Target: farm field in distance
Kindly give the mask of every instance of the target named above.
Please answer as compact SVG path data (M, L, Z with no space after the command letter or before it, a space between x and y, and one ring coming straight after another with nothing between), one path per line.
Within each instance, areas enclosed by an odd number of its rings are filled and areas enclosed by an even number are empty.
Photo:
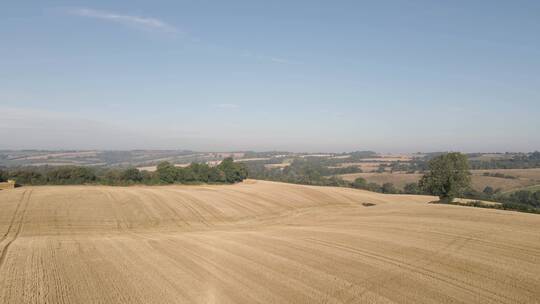
M540 217L533 214L427 203L436 199L430 196L391 195L346 188L307 186L261 181L248 180L234 185L108 187L104 186L32 186L0 191L0 303L339 303L362 302L395 303L533 303L540 298Z
M495 189L499 188L503 191L511 191L529 187L535 185L540 185L540 169L535 168L531 169L500 169L478 170L471 170L472 176L472 185L475 190L482 191L487 185ZM345 180L352 181L359 177L365 178L369 182L373 182L378 184L393 183L397 188L402 188L408 183L418 182L423 174L417 173L395 172L384 172L380 173L374 172L368 172L366 173L356 173L339 175ZM516 178L508 178L489 176L485 176L484 173L489 173L493 175L497 173Z
M70 1L4 1L1 6L0 95L0 304L472 304L540 304L540 38L540 1L281 1Z
M284 171L294 162L306 162L320 166L329 170L345 170L349 169L355 172L347 173L320 172L328 177L334 175L350 182L359 177L365 178L367 182L379 184L391 183L398 189L402 189L408 183L418 182L423 174L420 170L407 171L407 166L419 161L425 161L426 154L422 153L404 154L381 154L369 151L342 153L304 153L282 152L202 152L175 150L98 151L100 150L62 151L29 150L19 151L0 150L0 166L12 167L69 166L83 166L108 168L113 167L120 168L135 167L141 170L152 172L156 170L157 164L164 161L170 162L177 167L185 167L194 162L199 163L205 163L215 167L224 157L233 157L236 162L242 162L250 167L260 165L266 170ZM472 187L477 191L481 191L487 186L507 192L525 189L535 189L540 186L540 168L528 169L495 169L471 170L472 175ZM469 156L469 161L484 162L499 161L519 156L519 153L474 153Z

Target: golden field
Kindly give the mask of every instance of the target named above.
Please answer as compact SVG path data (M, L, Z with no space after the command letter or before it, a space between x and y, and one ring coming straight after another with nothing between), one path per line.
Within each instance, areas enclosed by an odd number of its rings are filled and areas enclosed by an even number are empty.
M352 189L295 185L260 181L247 181L241 184L222 186L145 186L123 187L91 186L54 186L24 187L0 192L0 303L538 303L540 296L540 216L514 212L427 203L435 198L427 196L387 195ZM366 208L365 203L375 204Z
M492 169L488 170L471 170L472 176L472 186L475 190L482 191L486 186L490 186L495 189L499 188L503 191L509 191L540 184L540 169ZM418 173L408 174L404 172L385 172L381 173L369 172L364 173L353 173L340 175L344 180L353 181L360 176L369 182L373 182L381 185L385 183L392 183L398 188L402 188L408 183L418 182L423 175ZM493 174L498 173L516 177L515 179L487 176L482 175L486 172Z

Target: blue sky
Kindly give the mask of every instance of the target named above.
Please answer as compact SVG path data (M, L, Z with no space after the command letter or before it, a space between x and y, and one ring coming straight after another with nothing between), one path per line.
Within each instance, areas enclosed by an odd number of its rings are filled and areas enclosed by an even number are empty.
M51 149L133 149L138 148L216 150L347 151L369 149L384 152L405 152L447 150L476 151L528 151L540 149L540 1L386 1L8 1L0 3L0 149L40 148Z

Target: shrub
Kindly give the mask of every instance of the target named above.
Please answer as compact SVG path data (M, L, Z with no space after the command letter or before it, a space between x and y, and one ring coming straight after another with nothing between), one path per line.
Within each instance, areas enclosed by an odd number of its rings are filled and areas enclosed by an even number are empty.
M220 170L224 172L226 182L233 183L241 181L247 177L247 170L244 165L245 164L240 163L236 163L230 157L223 160L217 167Z
M143 177L141 173L138 169L134 168L129 168L125 170L120 174L120 178L122 181L133 182L137 183L142 181L143 179Z
M409 194L417 194L421 193L420 188L419 189L418 183L409 183L404 186L404 193Z
M365 189L367 185L367 181L363 178L362 177L358 177L351 183L352 187L361 189Z
M168 162L162 162L160 163L159 163L156 170L156 174L161 183L166 183L171 184L175 182L177 178L178 173L176 167L171 164Z
M383 193L392 194L398 193L398 191L394 186L392 183L384 183L382 186L381 190Z
M483 192L486 196L491 197L495 192L493 188L489 186L486 186L483 191Z

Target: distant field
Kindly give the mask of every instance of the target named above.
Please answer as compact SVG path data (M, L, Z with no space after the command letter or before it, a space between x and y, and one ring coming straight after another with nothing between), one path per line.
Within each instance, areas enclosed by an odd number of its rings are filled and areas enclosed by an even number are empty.
M504 191L508 191L534 185L540 184L540 169L499 169L495 170L472 170L472 184L474 189L481 191L487 186L491 186L495 189L500 188ZM401 188L408 183L414 182L418 182L422 175L423 174L408 174L401 172L389 173L391 172L379 173L358 173L341 175L342 178L346 180L351 181L359 177L363 177L369 182L374 182L378 184L388 183L393 183L396 187ZM484 172L495 173L501 173L506 175L518 177L517 179L513 179L487 176L483 176Z
M248 162L265 160L269 160L271 158L246 158L242 159L236 159L233 161L238 162ZM266 164L265 167L270 168L281 168L286 167L290 164L286 163L281 163L283 164ZM142 166L144 167L139 167L136 169L143 170L152 172L157 169L157 166ZM217 160L213 161L207 161L206 163L211 166L219 165L218 164L222 161L220 160ZM186 167L190 165L190 163L183 163L181 164L174 164L174 166L179 167Z
M235 161L239 162L243 162L258 161L262 161L271 159L268 157L264 157L266 158L247 158L235 159Z
M521 190L529 191L533 192L540 191L540 184L536 185L528 186L520 188L519 188L508 190L504 193L509 193Z
M473 173L481 175L485 172L494 173L501 173L507 175L518 177L531 180L540 183L540 168L537 168L533 169L501 169L479 170L473 170Z
M139 167L136 169L143 171L147 171L152 172L156 171L157 167L158 166L145 166L143 167ZM191 164L187 163L183 163L185 164L174 164L175 167L183 168L188 166Z
M398 188L403 188L407 183L418 182L422 175L423 174L392 173L388 172L382 173L358 173L339 175L345 180L350 181L354 181L356 178L361 177L365 179L369 182L373 182L381 185L385 183L392 183Z
M362 171L366 173L377 170L381 164L385 164L386 165L391 163L392 162L380 161L376 161L378 162L372 161L367 161L363 162L350 162L342 163L334 167L340 168L347 167L357 167L361 169Z
M215 186L145 186L123 187L91 186L54 186L24 187L0 192L0 303L105 303L416 303L537 303L540 298L540 216L508 211L428 203L436 198L430 196L388 195L347 188L319 187L248 180L242 184Z
M413 159L411 156L405 155L381 155L380 157L376 158L366 158L362 160L367 161L380 161L393 162L402 161L404 162L409 161Z
M142 167L153 166L160 162L165 161L178 164L196 162L216 161L231 156L235 158L241 158L245 154L241 152L199 152L176 150L143 150L121 151L53 151L29 150L12 151L10 150L0 150L0 167L4 166L8 167L19 166L44 166L42 165L57 166L73 165L80 166L121 166L125 167L129 166Z
M469 160L480 161L489 161L498 160L509 159L513 156L512 155L498 154L491 154L487 153L489 154L484 154L479 156L471 157L470 156Z
M28 156L19 158L19 159L24 160L41 160L59 158L74 158L93 157L97 156L98 152L96 151L79 151L77 152L67 152L49 153L37 155Z
M290 166L289 165L291 164L287 163L281 163L277 164L267 164L263 165L268 169L283 168Z

